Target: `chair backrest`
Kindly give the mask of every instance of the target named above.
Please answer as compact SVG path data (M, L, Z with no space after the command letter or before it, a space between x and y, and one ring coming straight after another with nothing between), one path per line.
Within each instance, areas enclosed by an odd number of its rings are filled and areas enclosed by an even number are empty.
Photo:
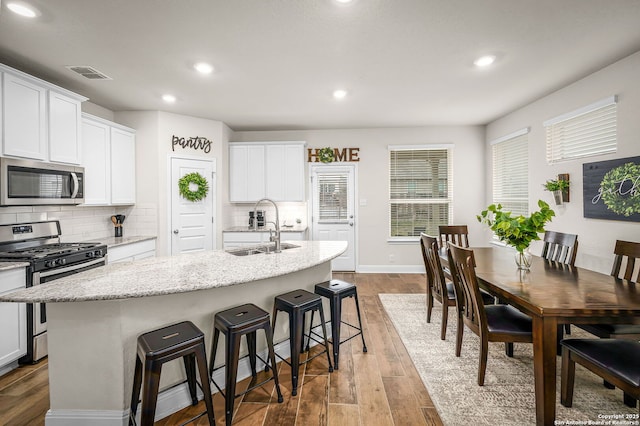
M449 264L454 283L458 305L458 308L462 313L464 323L477 334L480 334L480 330L486 331L486 316L482 299L475 272L475 263L473 250L449 243L448 248Z
M448 297L446 282L439 255L439 250L437 238L423 233L421 235L420 242L422 250L423 258L427 272L428 285L431 285L432 291L441 296L441 300L445 304Z
M548 260L574 266L578 247L578 236L574 234L570 234L551 231L546 231L543 240L543 248L541 257Z
M440 247L446 247L448 243L452 243L456 245L461 246L466 248L469 247L468 232L467 225L439 225L439 241Z
M633 282L637 282L639 277L639 272L636 267L636 260L640 259L640 243L617 240L614 251L615 257L611 275L617 278L628 280ZM624 272L622 270L624 264Z

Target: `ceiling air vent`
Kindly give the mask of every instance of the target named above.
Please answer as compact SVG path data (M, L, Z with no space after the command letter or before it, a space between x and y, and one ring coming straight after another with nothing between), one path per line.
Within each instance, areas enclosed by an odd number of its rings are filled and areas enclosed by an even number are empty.
M99 71L92 67L88 66L67 66L66 68L70 69L71 71L75 72L88 79L93 80L112 80L112 78Z

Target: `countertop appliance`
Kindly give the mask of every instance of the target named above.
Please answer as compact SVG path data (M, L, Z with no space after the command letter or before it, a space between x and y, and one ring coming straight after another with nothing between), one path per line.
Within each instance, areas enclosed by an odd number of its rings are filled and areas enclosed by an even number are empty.
M51 205L80 204L84 202L84 168L80 167L1 157L0 162L0 205Z
M255 215L256 213L257 219L257 226L260 227L264 227L266 222L266 215L264 210L256 210ZM249 227L251 228L253 227L254 219L254 211L252 210L253 211L249 211Z
M30 287L42 284L73 274L101 266L106 265L107 246L98 242L61 243L61 231L59 220L8 225L0 225L0 261L22 262L28 262L26 287ZM27 355L20 359L19 363L34 363L47 355L46 310L45 304L27 304Z

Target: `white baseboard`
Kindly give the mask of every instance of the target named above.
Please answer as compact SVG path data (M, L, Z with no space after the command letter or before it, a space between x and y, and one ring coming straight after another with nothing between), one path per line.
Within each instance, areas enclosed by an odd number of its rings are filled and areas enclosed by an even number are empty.
M423 274L425 273L425 269L424 265L360 265L356 268L356 272L361 273L404 273Z
M83 410L50 410L45 415L45 426L128 426L129 411ZM155 422L191 405L191 399L186 382L160 392L157 403ZM248 357L240 360L238 367L237 381L252 376ZM274 346L275 353L286 359L290 357L289 341L286 340ZM225 370L222 368L214 372L213 378L218 385L224 389L225 380L224 375ZM257 353L262 359L267 360L267 349ZM257 370L264 369L264 364L258 359ZM211 383L211 389L213 393L217 393L217 388ZM203 396L202 392L198 388L198 399L201 400ZM137 419L138 425L140 418L140 409L138 409ZM327 332L329 338L331 331L328 327ZM311 346L318 344L311 341ZM277 357L276 362L280 361Z

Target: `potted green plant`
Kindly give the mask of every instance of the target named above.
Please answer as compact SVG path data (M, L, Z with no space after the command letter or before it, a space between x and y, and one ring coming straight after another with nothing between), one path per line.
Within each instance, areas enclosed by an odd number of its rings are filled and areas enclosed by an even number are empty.
M528 270L531 264L531 255L528 248L533 240L540 240L539 234L545 232L544 225L551 220L555 213L546 202L539 200L538 203L540 210L532 213L527 218L521 215L512 217L511 212L506 212L502 210L502 205L498 204L491 204L477 216L478 221L487 225L495 234L500 240L513 247L517 250L516 257L516 261L518 268Z
M552 179L546 181L543 185L544 189L553 193L554 199L556 205L561 205L563 201L563 192L567 191L571 185L569 180L556 179Z

